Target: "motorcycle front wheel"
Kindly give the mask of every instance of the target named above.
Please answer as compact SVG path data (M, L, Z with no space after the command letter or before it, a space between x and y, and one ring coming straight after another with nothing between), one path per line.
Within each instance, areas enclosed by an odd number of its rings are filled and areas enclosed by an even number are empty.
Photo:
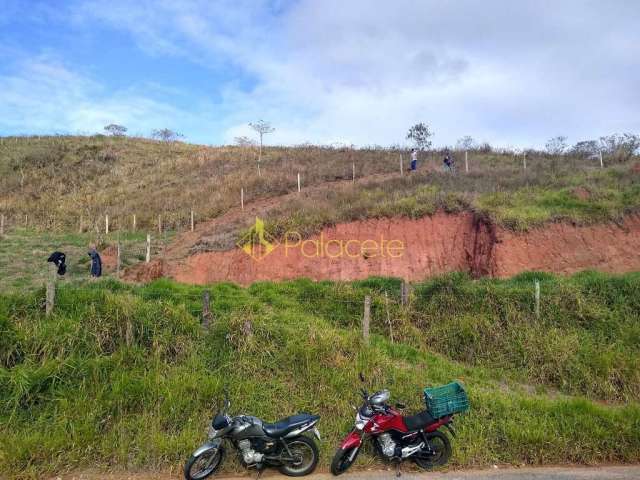
M343 449L341 448L337 450L332 461L330 469L332 474L335 476L337 476L347 471L350 467L355 461L359 452L359 447L353 447L355 448Z
M184 466L184 476L186 480L201 480L206 478L213 474L222 464L224 450L221 448L216 448L214 449L207 450L196 456L192 455Z
M288 448L295 460L289 462L285 462L279 467L279 471L284 475L297 477L309 474L315 470L319 459L319 451L314 441L306 436L300 436L286 441ZM287 452L285 450L283 454Z
M450 441L446 435L439 431L434 431L436 432L427 433L426 436L431 448L431 451L422 450L414 455L413 458L416 464L423 469L427 470L444 465L448 462L451 456L452 452Z

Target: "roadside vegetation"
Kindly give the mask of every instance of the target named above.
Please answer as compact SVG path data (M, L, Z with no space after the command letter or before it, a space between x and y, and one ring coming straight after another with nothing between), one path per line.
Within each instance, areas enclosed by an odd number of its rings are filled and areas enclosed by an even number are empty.
M112 280L59 286L55 311L49 318L42 311L43 290L0 295L0 474L22 478L36 478L73 469L178 469L190 451L204 439L206 426L225 385L230 389L233 411L255 414L271 420L303 410L321 413L322 461L326 468L336 445L353 423L351 404L357 401L358 371L366 373L372 388L390 387L393 401L407 401L410 412L422 408L421 388L459 378L465 383L471 397L471 412L458 420L453 465L640 462L640 274L608 275L587 272L566 278L532 272L507 280L471 280L463 275L446 275L414 285L408 306L400 305L400 280L380 279L341 283L301 280L279 283L262 282L245 289L231 284L191 287L163 280L135 287ZM372 295L372 339L367 347L359 334L364 295ZM202 291L211 291L213 318L209 331L200 326ZM533 312L533 279L541 280L542 299L539 319ZM374 463L370 455L360 456L360 468Z

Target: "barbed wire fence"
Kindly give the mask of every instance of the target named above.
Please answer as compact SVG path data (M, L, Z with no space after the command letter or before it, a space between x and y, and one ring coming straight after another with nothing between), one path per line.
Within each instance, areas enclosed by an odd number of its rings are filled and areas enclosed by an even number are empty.
M305 301L300 303L308 313L327 319L334 324L360 331L364 343L369 344L371 332L384 335L394 341L394 327L401 312L411 308L411 299L404 294L412 289L408 282L402 282L397 292L378 291L356 298L338 298L334 296L335 292L326 292L322 294L305 296ZM218 307L226 302L229 294L217 298L212 287L203 286L196 292L182 292L168 291L160 287L156 290L143 288L129 291L132 295L145 301L165 302L182 305L190 314L199 319L204 329L211 328L215 324ZM51 266L45 290L39 290L33 297L33 302L29 307L45 312L46 317L59 313L90 308L92 303L100 303L104 301L98 296L92 300L87 298L80 302L72 295L67 295L67 289L74 288L58 282L55 268ZM325 309L317 306L326 302Z

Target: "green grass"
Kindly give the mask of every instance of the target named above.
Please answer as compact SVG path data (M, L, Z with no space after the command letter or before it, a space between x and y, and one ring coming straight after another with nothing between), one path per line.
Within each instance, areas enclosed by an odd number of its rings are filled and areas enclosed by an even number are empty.
M640 462L638 368L640 275L616 276L586 273L563 279L545 274L525 274L510 280L470 281L466 276L447 275L416 285L409 306L398 306L399 280L374 279L346 283L299 281L255 284L245 289L226 283L197 288L162 280L139 288L111 280L59 287L56 311L47 319L41 310L42 291L0 295L0 474L33 478L78 468L121 469L153 469L177 467L199 443L225 384L230 390L233 412L254 414L271 420L306 409L321 414L322 464L326 467L338 442L353 423L351 404L357 402L357 372L364 371L373 388L390 387L394 400L405 400L413 411L422 407L421 388L461 378L469 391L472 409L458 420L459 437L454 441L453 465ZM371 345L363 345L359 332L363 296L373 295ZM202 289L210 289L215 320L208 332L199 325ZM542 318L533 315L532 279L542 279ZM371 456L360 456L358 466L372 465Z

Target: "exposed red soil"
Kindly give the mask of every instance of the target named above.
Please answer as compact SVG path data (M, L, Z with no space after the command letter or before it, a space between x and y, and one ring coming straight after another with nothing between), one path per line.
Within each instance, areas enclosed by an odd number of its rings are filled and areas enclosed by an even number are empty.
M493 260L493 276L506 277L528 270L540 270L563 274L570 274L581 270L592 269L612 273L635 271L640 270L640 215L632 215L625 218L624 222L617 224L612 223L587 226L576 226L564 223L549 224L524 234L519 234L503 229L499 232Z
M115 271L117 262L117 247L113 245L110 245L103 250L99 253L101 258L102 264L103 269L110 271Z
M245 285L262 280L282 280L303 277L319 280L353 280L376 276L393 276L415 281L439 274L456 271L465 271L476 277L486 276L507 277L526 271L539 270L567 275L587 268L613 273L640 270L640 215L628 216L623 222L589 226L580 226L564 223L549 224L525 233L516 233L498 226L469 212L455 215L441 213L419 219L397 218L375 219L338 224L306 240L303 248L287 248L282 243L264 258L256 260L239 248L220 248L220 244L227 244L239 228L300 194L294 192L282 196L259 199L245 205L245 209L235 208L214 219L198 224L194 232L182 233L159 257L148 264L140 264L125 272L124 279L144 283L160 277L169 277L185 283L200 284L222 281L229 281ZM332 181L305 188L304 195L330 188L352 188L352 181ZM355 180L355 185L388 179L396 174L381 174ZM388 252L389 241L399 242L405 247L400 256L397 248ZM577 198L586 199L591 193L582 187L573 191ZM342 242L343 249L348 241L353 242L341 256L336 255L337 242ZM360 247L380 246L386 242L387 252L370 248L358 249L356 241ZM312 251L318 243L325 246L319 254ZM265 253L255 249L252 253Z
M230 281L245 285L261 280L280 280L304 277L315 279L347 280L362 279L371 276L393 276L413 280L453 271L466 271L475 276L507 277L529 270L539 270L567 274L586 269L595 269L607 272L622 272L640 270L640 215L629 216L620 224L577 226L564 223L549 224L526 233L517 233L498 227L469 213L452 215L439 213L419 219L395 218L351 222L324 229L321 234L307 239L304 248L287 246L282 243L261 260L256 260L239 248L225 251L199 253L179 259L158 260L129 272L128 279L144 282L164 275L185 283L202 284L220 281ZM337 257L340 240L343 248L348 240L352 241L347 251ZM405 247L400 256L398 247L389 251L392 239ZM317 254L318 245L324 246Z

